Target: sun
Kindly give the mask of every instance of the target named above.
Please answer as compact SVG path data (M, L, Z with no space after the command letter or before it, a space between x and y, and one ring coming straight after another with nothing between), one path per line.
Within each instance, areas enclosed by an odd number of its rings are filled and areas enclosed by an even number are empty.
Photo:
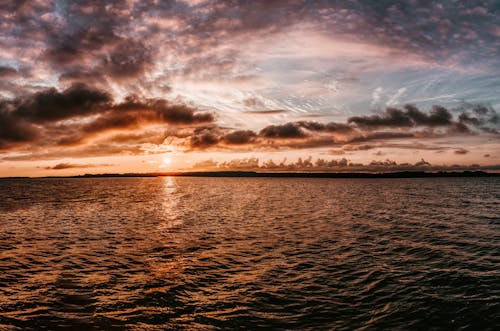
M164 157L162 160L162 166L166 166L170 164L173 161L168 157Z

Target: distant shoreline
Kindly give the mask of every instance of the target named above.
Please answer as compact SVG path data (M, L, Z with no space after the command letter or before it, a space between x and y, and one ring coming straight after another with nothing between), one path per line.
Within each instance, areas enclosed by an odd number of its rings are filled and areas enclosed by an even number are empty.
M187 177L248 177L277 178L426 178L449 177L500 177L500 173L487 172L481 171L441 171L435 172L413 171L389 172L378 173L358 172L332 173L334 172L266 172L244 171L208 171L206 172L173 172L151 173L97 174L90 174L70 176L54 176L32 177L0 177L0 179L23 179L58 178L105 178L138 177L164 177L168 176Z

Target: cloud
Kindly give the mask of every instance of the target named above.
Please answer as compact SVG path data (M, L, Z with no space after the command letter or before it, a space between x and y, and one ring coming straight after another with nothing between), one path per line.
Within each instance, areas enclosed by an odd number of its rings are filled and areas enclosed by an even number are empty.
M238 49L226 47L227 53L216 47L225 43L230 44L236 38L279 31L296 22L307 8L301 2L270 5L262 0L249 5L243 2L228 3L215 1L190 5L184 2L130 1L122 0L114 1L112 6L98 1L75 0L67 3L47 1L22 1L17 4L1 4L0 11L2 18L2 36L6 43L3 48L16 53L25 49L26 58L17 58L29 66L35 66L34 59L64 81L92 82L97 77L110 83L143 85L142 78L163 61L174 58L183 64L170 71L170 75L195 75L211 70L215 73L232 68L236 62L227 55L238 53Z
M133 40L125 40L117 45L109 55L103 59L102 69L109 75L117 79L125 78L136 77L145 72L153 66L152 51L149 49L141 42Z
M182 104L171 103L164 99L142 99L136 96L128 96L124 102L114 105L113 110L120 112L153 112L157 114L161 121L166 123L180 125L196 124L201 123L213 122L215 119L213 114L206 112L198 112L198 109Z
M175 126L194 125L214 122L214 116L210 113L197 112L197 109L184 104L173 104L163 99L141 99L135 96L128 96L124 102L112 105L106 110L90 121L85 123L67 126L65 131L76 132L68 137L64 137L60 142L62 144L72 144L80 142L81 140L99 133L106 132L112 130L135 130L151 124L166 124Z
M65 148L58 147L53 149L44 150L42 149L38 149L34 151L25 151L21 153L19 152L15 154L2 157L1 160L8 161L25 161L48 160L58 160L62 158L72 158L101 157L116 155L122 156L139 155L143 155L147 152L142 144L121 144L111 143L105 140L105 141L79 146L73 146ZM150 150L147 151L148 155L165 153L165 149L159 149L158 151Z
M411 0L381 3L368 3L348 0L332 1L219 1L215 0L195 2L181 1L170 2L126 0L113 1L113 5L100 1L73 0L68 2L48 1L9 1L0 5L2 20L2 58L21 67L33 68L37 74L31 82L19 88L19 93L29 90L31 84L43 77L44 83L52 82L59 77L61 82L90 82L113 86L118 89L127 87L144 88L151 80L151 76L165 80L179 76L193 77L250 76L256 73L243 70L253 60L242 46L254 43L258 45L264 36L281 36L299 27L307 27L319 34L328 34L332 39L349 40L362 45L377 45L387 49L390 57L396 55L421 59L434 63L450 63L456 67L474 64L496 66L500 57L496 29L498 23L496 2L482 1L422 3ZM248 98L243 102L249 107L260 107L257 98ZM378 103L378 97L374 94L374 101Z
M365 164L354 162L346 158L336 159L313 158L311 156L304 158L299 158L295 161L289 161L286 159L277 163L271 159L265 161L261 161L254 157L218 162L211 159L194 164L191 168L184 170L193 171L239 171L286 172L291 171L314 172L382 172L415 171L461 171L468 170L477 171L500 170L500 165L485 166L473 165L463 165L441 166L433 165L423 159L414 163L399 163L393 160L388 159L382 160L373 160Z
M274 110L263 110L247 111L243 111L243 113L259 115L267 115L282 114L290 112L287 110L280 109L276 109Z
M248 144L254 142L257 136L258 135L254 132L250 130L238 130L226 134L222 137L222 141L230 145L239 145Z
M53 88L25 97L18 98L12 102L10 106L15 109L12 111L12 115L30 122L35 123L53 122L71 118L86 116L101 112L110 106L111 96L107 93L87 86L82 84L75 84L61 92Z
M95 88L91 88L83 84L75 84L62 91L51 88L43 91L9 100L0 100L0 148L5 149L18 145L29 143L33 146L70 145L80 144L86 139L98 134L112 130L132 130L155 124L177 127L215 122L214 114L206 112L202 112L191 106L180 103L174 103L164 99L142 98L135 96L128 96L121 102L116 103L109 93Z
M113 165L111 164L81 164L63 163L59 163L53 166L44 167L44 169L49 170L61 170L79 168L84 168L103 167L108 167Z
M60 16L56 14L52 22L43 20L35 21L34 25L44 26L46 34L47 43L42 54L42 59L50 63L55 70L71 70L75 65L84 66L83 72L91 72L95 74L106 75L114 78L131 77L144 72L147 63L151 63L151 52L145 47L140 39L129 36L129 31L124 30L131 24L131 9L127 2L121 0L114 2L112 6L108 6L104 3L77 0L59 7ZM57 12L55 8L49 8L53 12Z
M421 159L421 160L415 163L416 168L417 167L422 166L428 167L426 166L431 166L431 164L423 159Z
M406 105L405 107L407 116L413 121L416 126L421 125L433 127L434 126L446 126L452 124L452 116L448 110L441 106L433 106L429 114L426 114L417 109L414 105Z
M378 142L376 138L371 143L367 144L364 143L358 144L352 141L342 147L342 151L361 151L374 149L379 148L389 148L407 150L428 150L435 151L441 153L449 149L449 147L443 146L437 146L430 144L424 144L420 142L415 141L411 142L398 142L396 143L392 142L388 142L387 139L380 139ZM392 137L395 139L398 139L397 135Z
M353 123L361 127L379 127L386 126L405 127L409 127L413 126L413 123L409 117L404 114L401 110L393 108L387 108L384 115L358 116L350 117L348 120L349 123Z
M451 112L441 106L433 106L429 112L424 112L411 105L406 105L403 110L395 108L388 108L383 115L374 115L362 117L352 117L348 119L347 123L306 121L298 121L266 126L259 131L245 130L233 130L215 125L207 127L201 127L193 131L190 137L189 149L194 150L214 148L228 149L237 145L241 147L271 149L283 148L298 149L332 146L343 146L344 150L359 150L364 146L370 146L365 149L385 146L399 148L443 150L443 147L427 146L421 143L389 144L388 140L426 139L474 134L468 125L475 127L473 122L465 124L462 112L455 121ZM367 142L382 142L382 144L371 145ZM495 110L489 110L487 114L496 114ZM487 133L497 133L491 130Z
M442 150L442 147L428 146L421 143L408 143L408 140L439 138L455 136L466 136L476 134L469 128L478 129L477 123L464 120L463 112L455 119L450 111L440 105L433 106L429 112L424 112L411 105L406 105L404 109L388 108L383 115L372 115L361 117L350 117L346 123L329 122L325 123L312 121L298 121L266 126L259 131L245 130L233 130L215 125L208 127L202 127L192 133L190 140L190 149L197 149L220 148L224 149L239 145L244 147L269 149L286 148L294 149L313 148L329 146L345 146L344 149L358 149L362 146L371 146L370 148L389 146L397 148L427 149ZM403 140L407 143L387 144L387 140ZM496 116L496 112L491 108L487 113L489 117ZM367 145L368 142L381 142L383 144ZM487 133L495 134L495 130L491 130ZM376 130L383 127L385 130Z
M220 129L216 127L202 127L194 130L194 132L189 139L190 143L190 147L194 149L202 149L210 147L215 145L219 143L220 139Z
M410 138L414 138L416 134L409 132L397 132L383 131L381 132L374 132L364 133L360 135L356 136L349 140L349 143L357 143L378 140L401 139Z
M291 139L308 137L311 132L345 133L351 132L353 128L346 124L332 122L328 123L323 123L311 121L300 121L296 122L291 122L280 125L271 125L264 128L259 132L259 136L265 138Z
M19 76L20 75L18 71L12 67L0 66L0 78L5 79L10 78L14 78Z
M464 155L470 152L469 151L469 150L462 148L458 149L453 152L458 155Z
M248 98L243 100L243 104L247 107L259 107L261 108L265 106L263 102L260 99L256 98Z
M27 142L31 141L37 137L37 131L35 127L31 124L23 120L18 119L10 112L6 109L8 105L0 102L0 150L9 148L12 144L19 143Z
M259 136L267 138L279 138L284 139L282 138L288 139L303 138L307 136L307 134L298 123L288 123L281 125L271 125L264 128L259 132Z
M499 133L500 127L500 118L496 111L491 106L482 104L462 104L457 110L461 112L458 118L459 124L470 126L475 128L483 132L492 133Z
M349 118L348 121L362 127L403 127L426 126L430 127L441 126L448 126L452 124L452 115L448 110L440 106L434 106L428 115L421 111L413 105L406 105L404 110L393 108L387 108L384 114L380 115L362 116L357 116Z
M354 129L347 124L333 122L325 123L321 123L310 121L300 121L295 123L305 129L312 131L320 132L339 133L346 133L350 132Z
M186 151L214 149L227 150L243 150L260 149L264 150L313 148L342 146L346 150L379 142L386 145L388 141L426 139L479 133L496 134L500 121L495 110L488 106L469 106L453 112L461 112L454 118L452 112L441 106L433 106L430 111L424 112L411 105L406 105L403 109L387 108L384 113L366 116L357 116L349 118L346 123L335 122L299 121L268 125L259 130L235 129L219 125L213 112L201 111L195 107L178 101L174 102L160 98L148 98L138 95L129 95L117 102L107 90L76 83L63 90L52 88L10 99L0 100L0 149L31 150L35 156L37 148L68 148L69 155L78 155L77 147L89 144L101 145L102 151L89 148L80 148L81 155L90 155L91 150L102 156L103 151L114 153L145 153L144 145L151 144L158 146L169 144Z

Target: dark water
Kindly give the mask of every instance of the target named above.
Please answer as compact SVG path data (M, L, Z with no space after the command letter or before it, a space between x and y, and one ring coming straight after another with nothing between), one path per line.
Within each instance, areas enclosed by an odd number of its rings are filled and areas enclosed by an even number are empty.
M218 329L383 330L418 330L438 329L500 330L500 182L499 178L363 179L193 178L104 178L96 179L0 180L0 330L108 330Z

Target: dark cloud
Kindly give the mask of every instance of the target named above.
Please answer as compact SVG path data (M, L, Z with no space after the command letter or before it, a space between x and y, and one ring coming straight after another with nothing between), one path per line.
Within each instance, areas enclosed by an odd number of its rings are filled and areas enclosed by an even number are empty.
M202 149L210 147L215 145L219 143L220 139L220 129L213 127L202 127L196 129L191 137L189 138L190 142L190 147L194 149Z
M63 15L64 19L55 22L47 27L48 42L48 46L44 54L45 58L55 65L60 66L70 63L78 62L89 57L95 59L107 54L106 50L120 42L124 42L123 37L118 33L123 31L121 29L129 24L130 18L126 15L128 7L125 0L114 1L111 7L106 2L98 1L94 1L76 0L59 6L59 12Z
M472 132L469 128L468 126L463 123L459 122L453 122L449 128L449 133L467 134L471 134Z
M18 77L20 75L18 71L15 68L3 66L0 66L0 78L3 79Z
M413 121L415 125L430 126L430 127L437 126L446 126L452 124L452 115L448 110L441 106L433 106L429 114L424 113L419 110L413 105L406 105L405 108L407 116Z
M111 164L81 164L63 163L59 163L53 166L44 167L44 169L49 170L62 170L66 169L83 168L103 167L112 166Z
M494 108L488 105L478 104L465 104L457 109L461 112L458 118L458 123L464 125L472 127L479 130L483 132L489 133L498 134L500 129L500 118Z
M385 147L437 150L446 150L442 147L428 146L421 143L391 144L387 143L388 140L405 140L418 138L422 139L439 138L456 135L469 135L473 133L464 122L464 113L458 116L458 121L454 120L452 114L446 109L440 106L433 106L429 112L424 112L411 105L406 105L404 110L390 108L382 115L349 118L348 123L338 123L334 122L324 123L312 121L299 121L267 126L257 132L246 130L231 131L214 126L207 128L202 128L192 134L190 141L190 148L195 149L220 148L229 148L233 145L250 145L255 148L287 148L296 149L313 148L329 146L344 146L343 150L358 150ZM379 127L385 127L385 130L373 131ZM372 142L384 142L374 144Z
M119 103L114 103L112 97L107 92L80 84L75 84L61 92L53 88L9 100L0 100L0 148L5 149L15 145L30 142L34 145L73 145L81 143L87 138L101 132L112 130L136 129L151 124L161 124L175 126L198 125L215 121L213 114L205 112L199 112L196 108L180 103L175 103L162 99L147 99L136 96L129 96Z
M4 103L0 102L0 150L9 148L12 144L27 142L31 141L37 137L37 131L35 127L29 123L23 120L20 120L14 116L6 109L7 107Z
M485 115L489 113L493 113L495 112L493 108L490 106L485 105L481 104L477 104L479 105L472 105L472 111L477 114L481 115Z
M445 62L457 54L463 55L456 58L460 63L468 65L474 61L494 66L498 65L499 53L497 36L486 33L493 26L498 26L499 21L497 13L499 5L493 0L474 0L465 2L447 1L419 1L408 0L395 2L389 1L385 2L341 1L329 4L334 8L324 12L323 16L330 19L332 23L326 25L339 34L351 38L359 38L389 46L395 49L403 50L403 53L413 54L436 61ZM470 15L474 12L485 13L481 15ZM370 30L369 34L363 33Z
M347 133L353 130L349 125L345 124L332 122L328 123L324 123L309 121L300 121L296 122L291 122L280 125L271 125L264 128L259 132L259 136L266 138L288 139L303 138L309 136L309 132L318 132L341 133Z
M75 67L63 73L59 76L59 81L62 83L66 83L71 84L81 82L85 82L86 84L97 85L101 84L104 79L102 72L85 71L85 69L81 68Z
M196 128L190 138L190 148L195 149L203 149L211 147L228 147L240 145L252 145L253 147L276 148L282 147L289 148L298 148L317 147L331 145L334 141L332 134L338 134L345 135L353 130L349 125L338 123L323 123L307 121L285 123L280 125L274 125L266 126L258 132L250 130L239 130L233 131L214 126Z
M152 67L153 63L152 51L139 41L134 41L126 40L117 45L113 51L108 56L103 59L103 64L102 69L109 75L118 79L125 78L133 78L139 76Z
M138 112L108 112L101 115L90 123L84 124L80 126L79 131L86 133L93 133L106 131L116 129L125 129L136 128L140 127L144 123L149 123L160 122L155 113L147 112L145 115Z
M346 133L350 132L354 129L347 124L332 122L326 123L322 123L310 121L300 121L295 123L303 128L311 131L337 133Z
M18 98L12 102L12 106L16 109L12 112L13 116L35 123L53 122L70 118L82 117L101 112L109 106L112 99L108 93L87 86L82 84L75 84L61 92L53 88L25 97Z
M431 166L431 164L430 163L426 161L422 158L421 160L415 163L416 168L417 167L422 166L428 167L426 166Z
M459 118L460 123L472 125L477 127L477 126L481 125L481 123L480 119L471 116L466 113L462 113L461 115L460 113L458 120Z
M274 110L261 110L249 111L245 111L243 112L249 114L264 115L270 115L288 113L288 111L286 110L280 109L276 109Z
M183 104L173 104L164 99L142 99L136 96L129 96L123 102L113 106L113 110L121 112L144 112L153 111L163 122L173 124L182 125L213 122L215 119L213 114L206 112L198 112L196 108Z
M307 134L301 127L298 123L287 123L282 125L271 125L264 128L259 132L259 136L266 138L294 139L299 138L303 138L307 136Z
M254 132L250 130L237 130L239 131L234 131L226 134L222 137L222 141L227 144L232 145L239 145L248 144L254 142L257 136L258 135Z
M383 115L359 116L351 117L348 119L348 123L353 123L361 127L410 127L414 125L409 116L402 111L398 109L394 108L387 108Z
M466 149L462 148L455 150L454 153L460 155L468 154L470 152Z
M71 125L64 131L75 132L77 133L62 138L58 143L62 145L71 145L80 143L87 138L99 133L114 130L131 130L138 129L151 124L167 124L176 126L191 125L195 125L213 122L215 117L210 113L198 113L196 109L183 104L172 104L165 100L161 99L141 99L134 96L126 98L124 102L112 106L109 110L104 112L89 122L81 124ZM154 137L152 137L150 142L154 141Z
M428 115L412 105L406 105L404 110L393 108L387 108L384 114L380 115L362 116L357 116L349 118L348 121L362 127L402 127L425 126L431 127L438 126L447 126L452 124L452 115L448 110L440 106L434 106Z
M418 109L413 105L406 105L403 109L391 108L387 108L385 112L379 115L357 116L348 119L348 123L354 124L362 129L369 130L383 127L408 129L414 127L424 127L432 129L437 128L446 128L450 134L468 134L480 131L488 133L498 134L500 129L500 117L492 107L481 105L473 105L463 106L458 109L460 113L455 121L453 115L448 109L437 105L433 106L428 114Z

